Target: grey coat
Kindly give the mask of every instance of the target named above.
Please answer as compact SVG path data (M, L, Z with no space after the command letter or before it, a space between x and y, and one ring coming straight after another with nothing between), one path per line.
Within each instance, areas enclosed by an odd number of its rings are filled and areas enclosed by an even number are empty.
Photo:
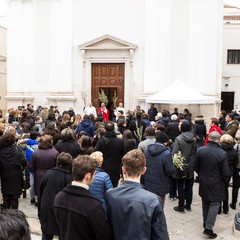
M178 153L178 151L181 151L182 154L185 158L185 162L183 163L187 163L189 167L190 175L189 179L194 177L194 160L196 149L196 138L195 138L193 133L191 132L185 132L183 133L182 133L175 139L173 147L172 154ZM178 178L178 177L175 173L173 176L174 178Z

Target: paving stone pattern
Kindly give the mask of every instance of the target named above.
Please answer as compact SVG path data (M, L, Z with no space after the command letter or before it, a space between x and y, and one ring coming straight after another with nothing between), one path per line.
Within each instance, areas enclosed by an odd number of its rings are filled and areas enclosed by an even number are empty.
M194 183L194 194L192 208L192 212L185 212L184 214L174 211L172 207L177 206L177 201L170 201L167 197L165 204L165 216L166 216L169 234L171 240L200 240L209 239L207 236L203 235L201 201L201 199L198 195L198 183ZM229 207L229 213L225 214L221 213L217 218L216 223L213 229L219 236L215 239L233 240L240 239L234 236L233 229L233 225L235 213L240 210L240 206L237 204L237 210L233 210ZM29 223L31 227L32 233L32 240L41 240L41 230L39 222L37 216L37 210L35 206L30 204L29 193L27 193L27 198L23 199L22 197L20 200L20 204L19 209L23 211L27 215ZM231 198L231 186L228 191Z

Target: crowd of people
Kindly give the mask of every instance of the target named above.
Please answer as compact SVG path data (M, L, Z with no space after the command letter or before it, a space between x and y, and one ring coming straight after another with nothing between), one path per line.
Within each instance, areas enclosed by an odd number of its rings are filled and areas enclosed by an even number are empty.
M179 202L173 209L180 213L191 212L194 182L199 182L199 194L202 199L203 234L215 239L218 235L212 231L217 215L221 213L227 214L230 208L236 209L240 184L239 142L240 138L239 121L239 115L234 111L227 114L223 109L217 117L209 118L209 131L207 129L204 117L200 115L193 119L188 109L184 109L181 114L176 107L171 114L167 109L159 112L153 103L146 112L138 105L133 111L126 111L121 102L111 116L103 102L98 110L90 103L84 110L84 115L76 114L72 108L60 113L57 106L52 106L48 109L40 106L36 109L29 103L26 108L20 105L17 109L9 109L4 117L0 110L0 168L2 203L2 209L18 209L18 200L25 189L30 187L30 204L34 204L38 209L38 215L41 225L43 240L53 239L54 235L64 239L169 239L164 211L164 204L168 195L169 200ZM229 199L228 188L232 183L232 199ZM177 164L176 159L180 157L181 162Z

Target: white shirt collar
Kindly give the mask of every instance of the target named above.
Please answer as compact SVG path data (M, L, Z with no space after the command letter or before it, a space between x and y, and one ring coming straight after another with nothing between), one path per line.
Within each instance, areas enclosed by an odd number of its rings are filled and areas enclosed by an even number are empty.
M77 181L72 181L72 185L74 186L78 186L86 189L87 190L89 190L89 186L85 184L81 183Z

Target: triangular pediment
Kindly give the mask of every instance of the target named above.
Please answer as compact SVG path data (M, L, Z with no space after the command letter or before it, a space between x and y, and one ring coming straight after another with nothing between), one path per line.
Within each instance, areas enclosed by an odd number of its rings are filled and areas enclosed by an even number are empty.
M107 34L102 36L84 43L79 45L79 47L81 50L100 49L135 49L136 47L136 45L132 43L126 41L115 37Z

